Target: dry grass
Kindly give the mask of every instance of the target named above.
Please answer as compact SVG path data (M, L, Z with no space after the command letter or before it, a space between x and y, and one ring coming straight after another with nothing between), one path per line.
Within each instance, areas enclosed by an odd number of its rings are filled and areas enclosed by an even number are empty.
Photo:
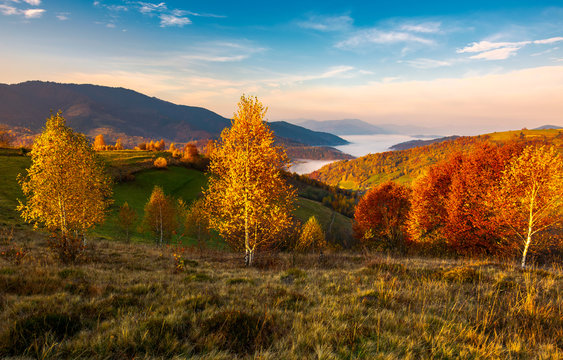
M189 266L176 273L171 250L137 243L95 242L88 252L89 262L72 266L58 264L41 236L17 230L14 241L29 250L20 266L0 257L0 356L21 356L53 358L156 358L187 357L198 359L258 358L263 359L412 359L427 358L450 359L559 359L563 357L563 272L560 267L522 271L510 264L482 261L463 261L328 254L320 264L317 256L300 256L293 260L291 256L270 254L256 268L244 269L242 255L216 251L185 253Z

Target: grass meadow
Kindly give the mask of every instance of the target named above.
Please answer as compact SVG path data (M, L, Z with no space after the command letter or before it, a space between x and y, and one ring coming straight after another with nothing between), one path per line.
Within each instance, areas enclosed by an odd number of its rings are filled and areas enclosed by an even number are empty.
M460 260L386 256L332 251L324 254L258 253L255 267L245 269L242 254L231 252L217 241L204 248L195 247L189 238L181 246L154 246L149 235L138 230L143 208L155 184L161 186L166 193L187 202L197 198L206 181L205 175L197 170L174 166L162 171L148 168L151 154L115 153L109 155L109 166L120 169L119 163L136 173L128 181L114 184L114 201L106 222L91 233L83 262L63 265L48 247L46 234L31 231L14 210L21 193L14 177L29 165L29 157L20 156L15 152L0 154L0 341L0 358L85 358L296 359L563 359L563 270L561 265L521 270L517 264L485 260ZM304 221L315 214L323 227L343 236L350 236L351 220L313 201L299 198L295 215ZM139 220L131 243L120 242L115 220L117 209L125 200L136 210Z
M61 265L47 249L45 239L41 234L20 230L11 238L4 233L2 241L20 244L26 251L19 264L5 257L0 257L0 356L43 358L92 358L297 359L561 359L563 355L563 272L561 267L521 270L516 265L483 260L478 261L388 257L375 254L328 253L321 260L315 255L258 254L256 268L244 268L241 254L209 249L180 252L174 248L100 240L92 242L84 264ZM178 269L173 252L181 256L183 268Z

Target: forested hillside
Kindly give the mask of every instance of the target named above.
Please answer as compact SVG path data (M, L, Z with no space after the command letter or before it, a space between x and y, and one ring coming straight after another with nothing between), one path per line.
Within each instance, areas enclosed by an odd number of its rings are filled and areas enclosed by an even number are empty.
M476 145L483 142L490 142L500 144L511 141L547 142L556 145L561 151L563 147L563 129L531 130L522 130L494 133L472 137L461 137L454 140L450 140L421 147L417 147L404 150L370 154L356 159L336 162L327 165L309 175L312 178L333 186L337 186L348 189L363 190L390 180L409 184L419 176L425 173L430 166L448 157L455 152L468 152Z

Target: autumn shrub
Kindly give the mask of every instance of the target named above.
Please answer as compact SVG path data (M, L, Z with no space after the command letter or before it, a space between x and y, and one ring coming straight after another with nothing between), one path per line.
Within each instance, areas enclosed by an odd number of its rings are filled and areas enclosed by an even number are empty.
M86 260L86 247L83 241L80 237L69 235L65 236L57 235L52 235L48 240L48 245L51 250L58 256L59 261L65 264L76 263L82 262Z
M163 169L167 168L168 162L167 164L167 160L163 157L158 157L154 162L154 166L159 169Z
M29 251L23 247L13 244L8 247L0 251L0 255L5 259L13 264L17 265L21 264L25 257L28 255Z

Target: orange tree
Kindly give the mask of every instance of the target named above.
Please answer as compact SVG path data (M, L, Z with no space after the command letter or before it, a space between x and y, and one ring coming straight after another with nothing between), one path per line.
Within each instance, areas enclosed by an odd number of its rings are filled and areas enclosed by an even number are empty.
M279 240L280 235L291 225L291 214L296 193L282 178L281 170L289 164L289 159L282 148L274 146L274 136L264 120L266 110L257 98L242 96L230 128L225 129L210 156L209 172L210 176L208 187L204 192L206 208L209 216L210 226L216 230L234 250L245 250L245 264L251 266L256 249L270 246Z
M522 252L521 267L525 267L527 254L531 245L536 242L540 234L551 227L561 223L562 219L563 191L563 159L555 147L533 145L525 148L519 156L512 159L508 164L502 174L496 194L493 199L498 211L498 216L503 224L510 228L518 240L514 243Z
M406 231L405 225L410 207L410 189L405 186L397 184L393 182L386 182L370 190L360 200L355 210L354 219L354 230L355 236L361 240L363 245L383 248L388 249L396 249L402 247L404 243Z
M27 201L19 204L18 209L24 219L37 225L41 224L52 230L61 232L61 240L66 241L69 235L81 235L84 241L86 230L98 223L103 221L106 208L110 202L111 190L111 182L108 176L104 173L102 164L99 160L88 140L83 134L77 133L67 126L60 112L48 118L43 132L34 141L31 153L31 166L27 171L27 175L18 178Z

